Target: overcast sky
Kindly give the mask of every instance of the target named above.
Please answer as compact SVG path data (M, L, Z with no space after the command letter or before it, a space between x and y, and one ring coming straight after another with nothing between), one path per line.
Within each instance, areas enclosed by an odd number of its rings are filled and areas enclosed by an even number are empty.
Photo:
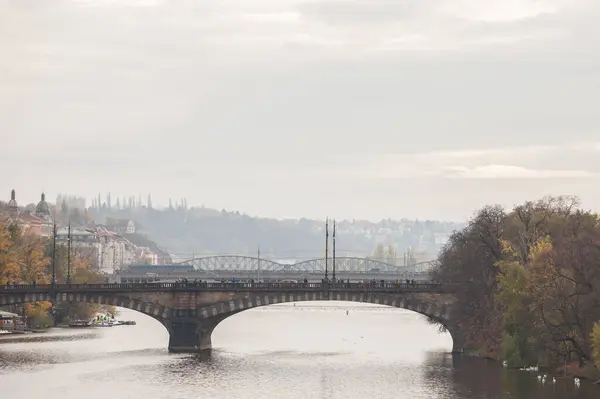
M2 195L6 200L14 187L20 203L35 202L43 189L52 200L60 191L90 197L99 192L122 196L151 193L155 203L168 204L168 198L186 197L189 203L274 217L402 218L464 220L483 204L498 203L508 206L545 195L578 194L586 208L600 209L600 0L217 0L0 0L0 158Z

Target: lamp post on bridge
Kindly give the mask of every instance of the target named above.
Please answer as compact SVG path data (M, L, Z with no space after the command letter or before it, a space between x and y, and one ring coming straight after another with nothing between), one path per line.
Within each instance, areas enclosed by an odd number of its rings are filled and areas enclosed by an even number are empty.
M68 244L67 265L67 284L71 284L71 224L69 220L68 230L68 234L67 238Z
M325 234L326 238L325 253L325 281L328 281L328 242L329 238L328 227L328 218L326 218Z
M335 283L336 279L336 222L334 218L333 225L333 238L332 236L333 244L333 280Z
M52 261L51 265L52 269L52 276L51 285L54 287L56 284L56 240L57 232L56 221L53 225L53 234L52 255Z

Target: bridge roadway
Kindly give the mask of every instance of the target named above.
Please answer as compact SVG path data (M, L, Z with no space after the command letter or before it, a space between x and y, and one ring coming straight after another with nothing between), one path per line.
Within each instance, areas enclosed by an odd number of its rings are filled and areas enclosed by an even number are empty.
M460 326L456 321L454 307L454 285L423 281L408 283L382 282L370 283L221 283L197 282L179 283L116 283L94 284L16 285L0 286L0 306L46 301L56 304L64 302L91 303L129 308L153 317L165 326L169 333L169 351L174 352L197 352L212 348L211 335L213 330L224 319L247 309L278 303L308 301L337 300L386 305L415 311L444 326L453 337L454 351L463 351L467 345Z
M219 270L209 271L200 270L192 271L165 272L147 273L139 271L131 271L125 270L116 273L108 278L108 282L115 283L171 282L182 279L186 279L190 281L199 280L214 282L225 280L231 281L232 279L241 280L247 280L254 279L255 281L276 282L283 280L293 280L302 281L306 278L310 282L320 282L324 276L323 272L314 273L291 271L244 271ZM405 273L385 272L383 271L378 273L370 272L342 272L336 273L336 278L341 280L355 282L377 280L394 281L398 279L404 280L409 279L419 281L427 281L431 278L429 273Z

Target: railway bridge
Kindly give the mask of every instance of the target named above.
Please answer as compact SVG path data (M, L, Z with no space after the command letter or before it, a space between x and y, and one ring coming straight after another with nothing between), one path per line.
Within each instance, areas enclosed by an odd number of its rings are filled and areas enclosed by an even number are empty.
M168 348L172 352L196 352L211 349L211 335L215 327L226 318L245 310L267 305L290 302L334 300L377 304L406 309L419 313L443 325L453 337L453 352L462 352L465 344L464 336L455 321L453 286L425 281L418 281L413 283L334 283L328 282L310 283L146 283L84 284L16 285L0 287L0 306L45 301L54 303L67 302L81 302L117 306L134 310L153 317L166 327L170 336Z

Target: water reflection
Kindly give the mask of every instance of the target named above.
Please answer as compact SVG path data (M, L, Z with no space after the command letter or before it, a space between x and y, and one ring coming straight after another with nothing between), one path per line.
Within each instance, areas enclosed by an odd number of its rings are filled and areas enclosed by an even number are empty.
M334 391L331 377L330 376L331 371L325 370L321 370L320 382L320 386L321 398L326 399L334 397Z
M377 308L363 308L346 315L345 309L311 303L308 307L266 307L259 310L242 312L218 325L213 337L215 348L211 351L196 355L169 354L165 349L168 337L162 326L146 316L124 310L123 318L137 320L137 325L80 331L56 330L40 336L21 337L9 343L0 339L0 376L4 392L10 392L11 399L41 396L48 399L105 398L109 386L112 398L175 398L208 397L218 399L257 398L271 399L340 398L416 398L487 399L522 398L590 399L600 397L600 388L585 384L576 391L571 378L542 386L533 373L507 371L495 362L447 354L452 342L448 335L440 335L419 316L407 311Z
M572 378L558 378L554 385L551 381L544 384L537 380L537 373L532 373L515 370L506 370L498 362L459 355L429 353L426 383L436 386L443 383L448 389L449 397L456 398L475 398L498 399L504 398L543 399L555 398L560 399L593 398L600 396L600 388L588 382L579 388L575 388ZM438 363L441 367L430 367Z
M45 342L74 341L86 339L97 339L102 335L95 331L91 333L74 334L70 334L73 330L54 331L54 334L32 334L3 337L0 343L22 343ZM62 335L58 334L58 331L62 332Z

